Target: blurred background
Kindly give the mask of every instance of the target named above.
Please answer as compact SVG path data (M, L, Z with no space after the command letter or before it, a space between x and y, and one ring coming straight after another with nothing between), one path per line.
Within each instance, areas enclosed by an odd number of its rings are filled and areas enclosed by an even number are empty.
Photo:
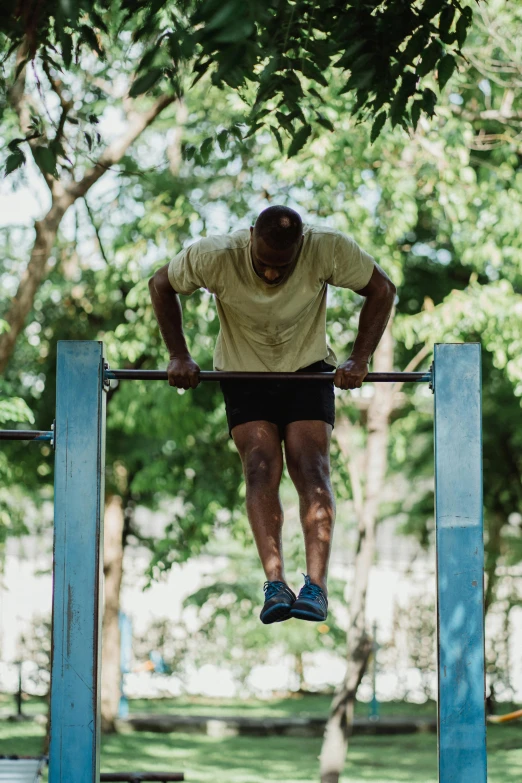
M440 96L434 118L420 117L415 132L387 124L372 144L369 126L353 119L335 72L321 91L323 121L292 158L281 153L276 136L264 128L245 138L241 132L244 104L240 89L212 90L209 78L203 78L132 138L119 159L59 217L28 310L0 382L0 426L49 429L54 417L56 348L58 340L103 340L111 368L165 368L167 360L146 287L152 273L197 238L250 226L261 209L276 203L293 207L307 222L344 230L375 258L398 287L395 310L373 369L429 369L434 341L482 343L486 583L486 689L490 714L508 712L522 703L522 50L520 2L494 1L477 6L460 63ZM325 624L291 622L265 627L259 621L263 580L245 513L240 460L228 435L223 401L217 385L205 384L188 393L159 383L113 381L108 394L105 529L103 660L103 769L177 766L192 780L253 781L263 777L283 783L317 779L317 756L334 689L343 683L350 657L351 602L355 594L364 602L368 653L355 707L356 723L345 772L347 781L435 781L436 615L433 492L433 397L426 384L391 386L379 393L370 383L351 393L336 393L337 418L332 449L332 473L338 504L330 582L331 612ZM50 647L52 548L53 453L48 443L5 443L0 454L0 753L45 753ZM65 99L78 122L67 125L62 179L81 178L107 145L122 139L153 98L128 99L129 79L144 49L124 30L104 61L84 49L80 63L53 85L38 66L27 70L25 91L45 122L59 118ZM7 318L29 262L43 242L42 221L54 202L40 169L31 156L0 182L1 317ZM212 369L212 352L219 325L211 294L203 290L183 299L185 332L193 357L203 369ZM340 362L348 356L357 328L362 299L349 290L329 289L328 334ZM488 730L491 781L516 781L522 774L521 722ZM282 485L287 576L294 591L300 587L305 566L296 494L286 474ZM355 563L364 531L370 532L371 564L360 584L354 580ZM398 736L376 733L375 725L399 719L427 731ZM19 133L17 112L9 105L3 109L1 136L5 144ZM266 720L281 719L273 733Z

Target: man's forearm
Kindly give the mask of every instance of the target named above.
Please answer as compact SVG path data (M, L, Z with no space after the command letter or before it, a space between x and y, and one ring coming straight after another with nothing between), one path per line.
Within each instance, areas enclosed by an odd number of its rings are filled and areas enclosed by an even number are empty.
M182 309L178 294L172 288L164 271L160 270L149 281L149 289L154 310L160 330L171 359L190 355L183 332L182 323Z
M369 295L365 300L360 315L358 332L350 358L369 362L383 334L389 319L393 306L395 295L395 288L393 287L381 293Z

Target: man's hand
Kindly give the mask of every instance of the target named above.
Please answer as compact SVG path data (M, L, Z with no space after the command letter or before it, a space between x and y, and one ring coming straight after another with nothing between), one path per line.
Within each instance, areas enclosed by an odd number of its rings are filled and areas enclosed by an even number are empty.
M192 388L196 388L200 381L199 376L200 368L188 354L187 356L172 358L169 363L167 370L169 385L185 389Z
M368 372L368 362L362 359L350 358L346 361L338 366L334 378L334 385L339 388L344 389L349 389L360 388Z

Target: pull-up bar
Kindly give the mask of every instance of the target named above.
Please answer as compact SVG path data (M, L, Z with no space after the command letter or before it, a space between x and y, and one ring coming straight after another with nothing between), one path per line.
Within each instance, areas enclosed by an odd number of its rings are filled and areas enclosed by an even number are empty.
M10 431L5 438L50 440L51 434L56 437L54 502L55 506L53 584L53 646L50 709L49 783L99 783L101 588L105 461L106 393L109 378L167 380L167 371L110 370L103 357L103 344L92 341L59 341L57 355L56 427L53 432ZM432 371L425 373L369 373L364 381L391 382L429 382L434 392L435 504L437 564L438 714L439 783L487 783L485 697L484 615L484 576L480 344L435 344ZM262 381L294 379L331 381L334 373L223 373L202 371L200 380L213 380L249 378Z
M21 430L0 430L0 440L22 440L53 441L54 431L43 431Z
M267 382L292 380L293 381L315 381L332 382L335 372L259 372L221 371L199 371L199 381L214 382L226 380L251 380ZM431 388L433 378L432 371L426 372L369 372L365 378L364 382L396 382L429 383ZM104 362L104 381L113 380L168 380L167 372L163 370L110 369ZM48 441L53 443L54 433L50 431L11 430L0 430L0 440Z
M330 372L271 372L199 371L199 381L247 380L266 381L284 381L288 380L303 381L314 380L326 382L331 382L336 373ZM428 383L432 381L432 372L370 372L365 378L364 382L411 382ZM160 370L147 370L119 369L111 370L107 368L104 375L106 380L168 380L167 372Z

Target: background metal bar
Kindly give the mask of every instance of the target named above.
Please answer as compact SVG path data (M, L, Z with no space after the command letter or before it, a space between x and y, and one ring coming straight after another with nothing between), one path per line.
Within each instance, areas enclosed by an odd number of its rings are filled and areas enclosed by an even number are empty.
M258 380L267 381L296 380L301 381L308 380L329 381L333 379L334 373L328 372L324 373L320 372L307 373L303 372L237 372L201 371L199 375L201 381L242 380ZM366 377L365 382L416 382L427 383L431 381L432 377L430 372L392 372L390 373L369 373ZM162 370L142 370L110 369L105 371L105 378L111 380L167 380L167 372Z
M19 430L0 430L0 440L25 440L52 441L54 433L51 431L41 431Z
M50 728L49 783L98 783L99 774L100 582L102 529L104 492L105 396L103 389L103 368L102 343L93 341L60 341L58 345L57 368L54 558L53 579L53 630Z
M117 781L129 783L150 783L154 782L165 783L169 781L184 781L184 774L180 773L142 772L143 773L121 772L115 772L111 773L101 773L100 778L101 783L106 783L109 781Z
M439 783L487 783L486 742L483 585L484 565L483 530L481 393L481 367L480 344L435 344L434 361L435 410L435 497L437 539L438 679L439 683L438 722Z

